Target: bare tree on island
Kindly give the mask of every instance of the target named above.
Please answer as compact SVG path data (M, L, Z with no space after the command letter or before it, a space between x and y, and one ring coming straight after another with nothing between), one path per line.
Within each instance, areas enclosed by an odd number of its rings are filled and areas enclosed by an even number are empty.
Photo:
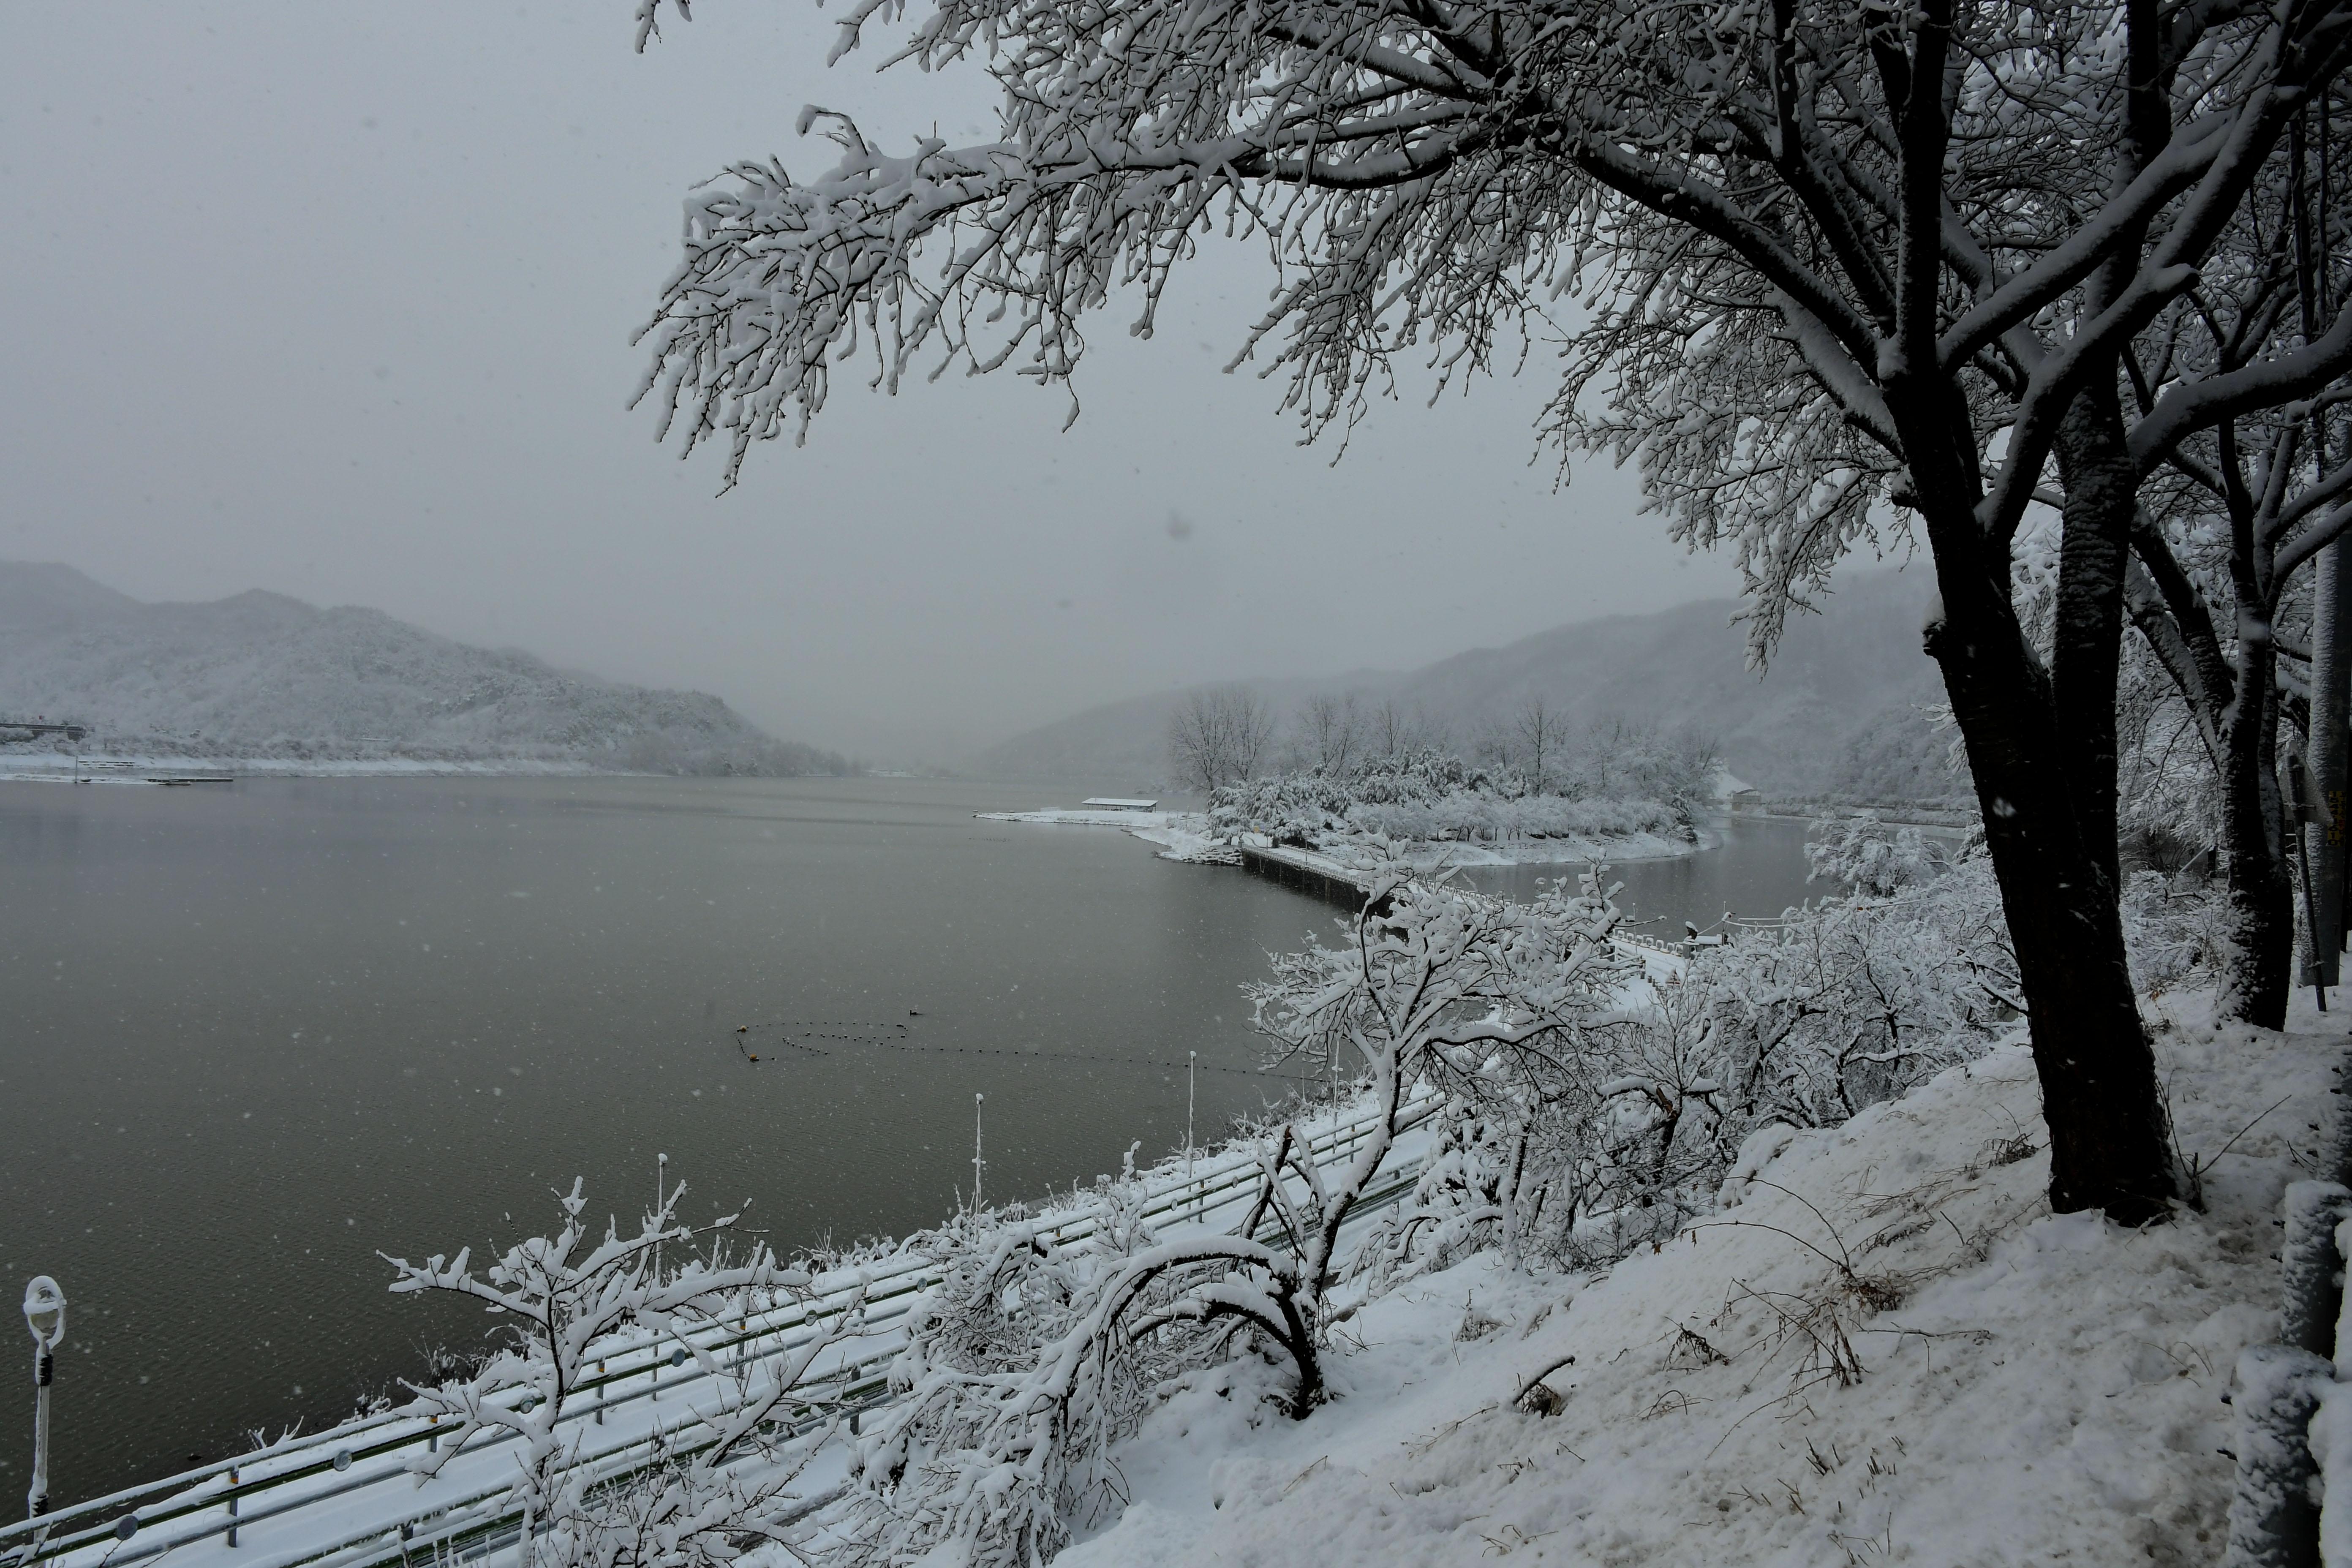
M2117 900L2116 679L2140 478L2121 402L2135 340L2189 290L2299 115L2352 58L2352 0L2285 0L2274 9L2134 0L2049 10L1933 0L1903 11L1756 0L1700 10L1616 0L1580 11L1281 0L1245 8L936 0L896 58L928 69L981 55L1006 91L998 137L968 150L928 139L890 155L844 118L812 110L843 153L832 170L801 180L776 163L745 163L690 204L684 258L646 333L655 356L644 389L688 446L725 437L730 483L753 441L804 431L838 364L867 353L878 385L949 359L1065 382L1085 351L1078 317L1131 284L1147 335L1167 276L1218 223L1266 244L1284 279L1245 345L1289 373L1288 404L1312 429L1358 416L1402 349L1421 345L1441 379L1486 368L1509 331L1548 331L1544 303L1580 288L1591 321L1571 342L1553 431L1567 445L1633 454L1681 538L1735 546L1750 582L1758 656L1847 550L1874 542L1890 506L1914 517L1931 551L1942 602L1926 633L1965 742L2017 952L2052 1137L2052 1205L2137 1221L2161 1213L2177 1188L2165 1115L2126 963ZM2150 380L2149 411L2173 443L2326 387L2352 356L2333 333L2247 374ZM2028 506L2047 498L2063 514L2051 654L2035 652L2011 603L2011 549ZM862 0L845 16L836 58L895 6Z
M1357 698L1352 692L1343 698L1327 694L1311 695L1301 705L1293 721L1298 737L1295 742L1302 766L1318 768L1330 776L1344 774L1356 750L1364 721Z
M1275 728L1271 711L1264 699L1245 686L1233 685L1198 689L1185 694L1171 718L1169 733L1170 759L1181 782L1203 793L1255 777Z
M1534 695L1526 700L1512 722L1525 759L1529 791L1538 795L1545 794L1547 756L1556 757L1563 741L1563 724L1557 711L1549 709L1541 695Z

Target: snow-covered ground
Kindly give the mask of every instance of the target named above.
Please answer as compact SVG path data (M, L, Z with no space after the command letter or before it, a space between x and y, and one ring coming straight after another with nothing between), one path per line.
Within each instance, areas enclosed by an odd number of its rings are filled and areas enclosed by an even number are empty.
M1421 868L1573 864L1604 861L1613 864L1685 856L1720 844L1719 835L1701 827L1696 843L1647 833L1604 838L1565 837L1486 843L1426 843L1410 848L1407 858ZM1202 813L1046 808L1025 812L976 813L979 819L1043 825L1116 827L1162 848L1161 858L1179 861L1231 863L1237 858L1208 833L1208 816Z
M1332 1374L1344 1395L1297 1423L1272 1410L1281 1374L1255 1363L1217 1369L1177 1387L1118 1459L1130 1489L1125 1508L1058 1561L1066 1568L1310 1563L1472 1564L1495 1560L1613 1564L2207 1563L2218 1560L2231 1472L2226 1388L2238 1349L2275 1332L2274 1218L2283 1184L2307 1173L2327 1110L2328 1068L2345 1044L2336 1018L2298 1015L2296 1035L2210 1029L2198 1002L2173 1002L2157 1035L2183 1152L2203 1164L2206 1209L2137 1233L2046 1208L2047 1148L2032 1065L2023 1046L2011 1046L1834 1130L1796 1135L1728 1207L1667 1246L1591 1279L1528 1278L1484 1255L1367 1305L1347 1326ZM1549 1418L1513 1408L1528 1379L1572 1354L1548 1381L1565 1404Z

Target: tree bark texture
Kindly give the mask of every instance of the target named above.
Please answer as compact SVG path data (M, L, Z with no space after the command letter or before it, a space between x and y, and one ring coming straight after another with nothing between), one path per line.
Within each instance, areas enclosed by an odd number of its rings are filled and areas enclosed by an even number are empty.
M2277 700L2272 645L2246 638L2242 646L2239 696L2227 715L2223 734L2225 769L2223 837L2232 952L2220 1012L2263 1028L2283 1029L2292 981L2294 923L2292 884L2287 871L2276 761Z
M2058 689L2029 647L2012 602L2008 542L1988 536L1967 500L1980 490L1957 396L1921 387L1891 387L1889 401L1910 440L1909 464L1936 565L1943 611L1926 631L1926 651L1939 664L1975 778L1990 851L2019 963L2052 1150L2051 1203L2058 1213L2098 1207L2119 1224L2137 1225L2164 1215L2179 1187L2167 1115L2126 960L2114 873L2113 684L2104 687L2105 720L2088 738L2062 732L2093 699L2102 637L2119 640L2124 562L2116 545L2128 546L2132 499L2090 473L2080 511L2070 492L2067 535L2079 524L2094 535L2061 563L2061 643L2071 641L2068 688ZM2099 448L2089 442L2074 457L2095 469ZM2101 511L2090 513L2092 493L2105 497Z
M2065 492L2051 671L2058 740L2064 752L2080 836L2112 893L2120 889L2117 837L2117 733L2116 701L2123 629L2123 590L2137 499L2137 476L2125 443L2119 399L2113 376L2107 374L2074 399L2063 420L2056 448Z
M2315 563L2314 610L2310 759L2320 798L2330 820L2314 838L2312 861L2314 917L2313 961L2317 983L2332 987L2339 982L2346 917L2346 869L2347 795L2352 797L2352 756L2347 756L2347 719L2352 719L2352 561L2346 558L2352 546L2341 541L2326 547Z

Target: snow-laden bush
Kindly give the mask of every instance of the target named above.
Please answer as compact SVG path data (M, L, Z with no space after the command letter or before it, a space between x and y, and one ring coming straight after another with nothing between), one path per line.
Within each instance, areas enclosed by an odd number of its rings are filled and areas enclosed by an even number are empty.
M2135 988L2153 995L2187 981L2229 974L2233 954L2231 934L2232 919L2224 889L2211 882L2183 872L2144 869L2129 873L2119 906Z
M1587 1018L1563 1049L1515 1062L1516 1071L1461 1075L1414 1199L1388 1219L1357 1261L1376 1282L1391 1282L1449 1263L1471 1247L1500 1246L1507 1256L1575 1266L1608 1260L1643 1242L1660 1242L1715 1205L1749 1142L1769 1129L1832 1126L1984 1049L2021 1016L2014 960L1995 886L1980 856L1924 879L1911 874L1927 857L1871 826L1833 840L1822 860L1895 887L1884 896L1823 900L1720 947L1695 948L1675 980L1627 985L1613 1013Z
M779 1540L807 1507L793 1488L831 1426L795 1437L781 1417L816 1361L863 1330L862 1300L811 1324L799 1345L724 1365L694 1332L807 1299L810 1277L756 1243L743 1263L730 1265L720 1246L736 1215L698 1230L676 1221L683 1183L627 1237L609 1223L601 1241L591 1243L581 1182L558 1197L561 1223L555 1235L520 1242L478 1273L467 1249L416 1265L391 1257L394 1293L447 1292L481 1301L500 1319L496 1347L467 1376L415 1392L411 1411L446 1423L443 1440L412 1462L422 1486L478 1435L503 1433L519 1441L518 1474L510 1499L523 1512L528 1561L541 1568L724 1568L748 1546ZM605 1479L583 1449L601 1427L575 1419L587 1386L613 1353L643 1350L648 1342L694 1361L708 1376L698 1384L691 1431L659 1460L629 1475Z
M1320 768L1227 785L1213 794L1209 810L1213 832L1228 838L1244 833L1267 835L1277 844L1308 847L1346 845L1366 836L1423 842L1502 842L1547 839L1622 837L1643 833L1688 839L1696 791L1657 770L1590 770L1620 787L1615 792L1530 793L1522 778L1507 770L1485 771L1441 750L1423 749L1367 760L1338 773ZM1627 787L1644 781L1660 785L1660 794L1644 796Z
M1589 1019L1568 1051L1514 1081L1461 1079L1413 1200L1389 1217L1357 1262L1376 1282L1392 1282L1449 1263L1479 1246L1571 1267L1605 1261L1645 1242L1658 1242L1738 1193L1738 1180L1790 1131L1834 1125L1980 1053L2023 1018L2022 993L1998 889L1979 850L1948 854L1917 834L1864 816L1828 825L1808 850L1814 871L1861 891L1789 911L1778 925L1740 928L1726 946L1693 948L1677 980L1649 987L1612 1019ZM2224 970L2225 909L2200 889L2147 871L2132 879L2123 904L2135 982L2145 990Z
M852 1469L859 1488L854 1536L880 1561L898 1563L944 1549L959 1563L1026 1564L1053 1557L1076 1526L1122 1495L1108 1448L1136 1427L1161 1378L1215 1357L1242 1322L1237 1317L1209 1327L1169 1313L1180 1306L1181 1272L1140 1215L1143 1190L1129 1166L1118 1183L1103 1182L1076 1210L1096 1221L1084 1239L1067 1245L1024 1209L965 1214L947 1226L909 1238L908 1248L940 1259L940 1277L910 1313L908 1347L889 1369L896 1400L862 1439Z
M1941 845L1928 838L1917 826L1901 826L1889 832L1874 811L1863 811L1847 817L1816 820L1810 829L1817 837L1805 844L1809 880L1832 883L1864 897L1882 898L1927 883L1949 869L1950 858Z

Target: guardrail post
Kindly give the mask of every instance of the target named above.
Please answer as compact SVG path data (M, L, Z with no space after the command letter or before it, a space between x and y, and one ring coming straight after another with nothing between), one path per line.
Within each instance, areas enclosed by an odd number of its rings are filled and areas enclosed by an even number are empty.
M600 1359L597 1363L598 1384L596 1392L596 1408L594 1414L595 1425L603 1426L604 1418L604 1405L606 1398L607 1387L605 1383L606 1364L605 1360Z
M238 1529L239 1501L236 1489L241 1481L238 1468L232 1466L228 1472L229 1491L226 1501L228 1522L225 1534L225 1545L233 1548L238 1545Z
M2256 1345L2244 1349L2238 1362L2236 1480L2229 1518L2223 1568L2311 1568L2318 1563L2319 1511L2313 1496L2316 1467L2309 1446L2308 1428L2323 1386L2333 1378L2333 1365L2308 1351L2284 1345Z
M2284 1200L2284 1232L2280 1253L2283 1279L2280 1341L2284 1344L2316 1354L2333 1357L2344 1282L2344 1264L2336 1246L2336 1227L2352 1214L2352 1190L2330 1181L2298 1181L2287 1186Z

